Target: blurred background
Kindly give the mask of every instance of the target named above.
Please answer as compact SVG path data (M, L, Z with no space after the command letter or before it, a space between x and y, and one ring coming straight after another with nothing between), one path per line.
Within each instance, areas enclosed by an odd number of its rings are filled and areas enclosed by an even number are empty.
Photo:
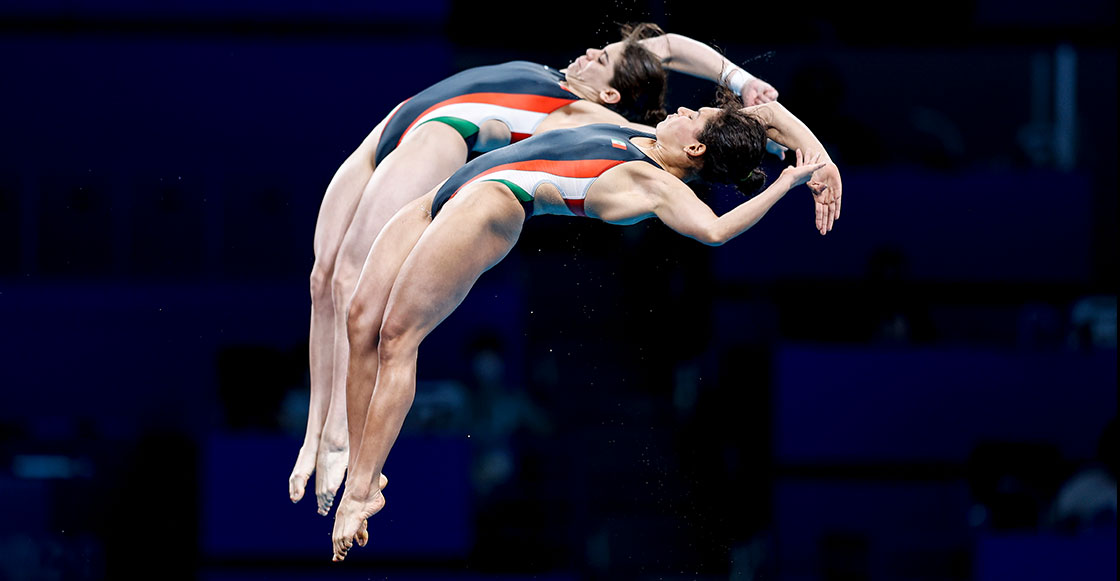
M1060 3L960 0L905 7L893 2L773 4L574 0L552 7L461 0L184 2L9 0L0 2L0 119L0 579L106 579L676 579L877 580L1116 579L1115 468L1117 231L1116 4L1108 0ZM395 103L464 68L522 58L561 68L584 50L618 39L618 24L640 20L706 42L780 90L782 102L813 129L843 169L843 217L827 237L816 234L808 191L793 192L751 231L720 248L703 247L652 221L629 227L551 217L530 221L519 245L421 347L417 400L387 465L389 506L371 522L372 543L331 565L331 518L317 516L313 496L291 505L286 486L307 421L311 238L321 197L335 169ZM704 105L713 95L710 83L672 75L669 104ZM721 213L738 203L732 191L697 187Z

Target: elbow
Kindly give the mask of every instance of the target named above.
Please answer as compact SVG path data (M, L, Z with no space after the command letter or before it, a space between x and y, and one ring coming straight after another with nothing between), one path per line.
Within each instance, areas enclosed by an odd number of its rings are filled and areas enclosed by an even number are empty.
M639 40L639 43L642 47L651 52L660 60L663 65L666 65L673 61L673 57L670 40L675 35L671 34L664 34Z
M717 228L712 227L704 230L696 239L703 244L710 247L717 247L722 245L727 242L727 237L722 235Z

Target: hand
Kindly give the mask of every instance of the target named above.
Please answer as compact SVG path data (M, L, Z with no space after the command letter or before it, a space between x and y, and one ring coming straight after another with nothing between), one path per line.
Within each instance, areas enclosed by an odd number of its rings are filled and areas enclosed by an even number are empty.
M744 106L753 106L777 100L778 96L777 90L768 83L754 76L740 87L741 98Z
M812 159L807 159L803 154L801 150L797 148L796 153L796 161L795 165L788 166L782 172L778 179L785 179L789 181L788 189L792 189L809 181L814 172L824 167L827 163L820 161L822 154L818 152Z
M825 166L815 172L808 184L814 195L816 223L816 227L823 235L832 229L834 221L840 218L842 191L842 184L837 165L828 162Z

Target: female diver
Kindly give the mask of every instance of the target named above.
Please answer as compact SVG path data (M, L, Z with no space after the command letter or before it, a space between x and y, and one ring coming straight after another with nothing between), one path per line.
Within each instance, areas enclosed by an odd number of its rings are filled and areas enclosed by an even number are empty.
M674 231L709 245L720 245L750 229L788 190L807 182L814 193L817 229L825 235L839 216L842 190L838 170L811 131L776 101L742 109L737 105L691 110L683 107L653 128L632 124L597 124L553 131L475 158L430 192L398 211L375 240L352 299L347 324L350 349L347 392L354 458L336 514L333 534L334 560L343 560L355 540L362 546L368 541L367 520L384 506L382 469L414 398L418 347L423 339L460 304L481 274L499 262L513 248L528 217L545 214L584 216L623 226L655 217ZM797 150L796 165L788 167L765 190L719 217L686 185L694 179L734 184L746 193L756 191L766 179L759 167L768 139Z
M346 312L371 244L390 217L403 206L423 195L463 165L471 154L493 150L526 137L559 128L603 122L620 123L630 120L653 123L664 117L665 68L722 83L740 95L744 106L773 101L778 94L770 85L734 65L708 46L677 34L666 34L650 23L623 29L624 38L601 49L589 49L561 71L522 61L469 69L438 83L397 106L339 168L327 188L317 220L314 237L315 261L310 279L312 306L309 345L311 393L305 438L289 478L289 496L294 503L303 497L308 479L315 472L318 513L328 514L353 452L347 444L356 434L347 431L346 374L348 355Z

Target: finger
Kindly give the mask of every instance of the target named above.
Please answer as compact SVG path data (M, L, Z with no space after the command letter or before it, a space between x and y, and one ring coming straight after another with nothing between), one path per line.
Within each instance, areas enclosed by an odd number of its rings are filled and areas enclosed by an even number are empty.
M831 202L833 203L828 204L828 210L827 231L831 231L835 220L835 202Z
M802 152L799 147L797 150L796 148L796 166L801 166L803 162L803 156Z
M815 221L816 229L823 232L824 222L824 205L818 202L815 205Z
M842 197L838 190L835 195L836 211L836 219L839 219L841 211L841 203Z

